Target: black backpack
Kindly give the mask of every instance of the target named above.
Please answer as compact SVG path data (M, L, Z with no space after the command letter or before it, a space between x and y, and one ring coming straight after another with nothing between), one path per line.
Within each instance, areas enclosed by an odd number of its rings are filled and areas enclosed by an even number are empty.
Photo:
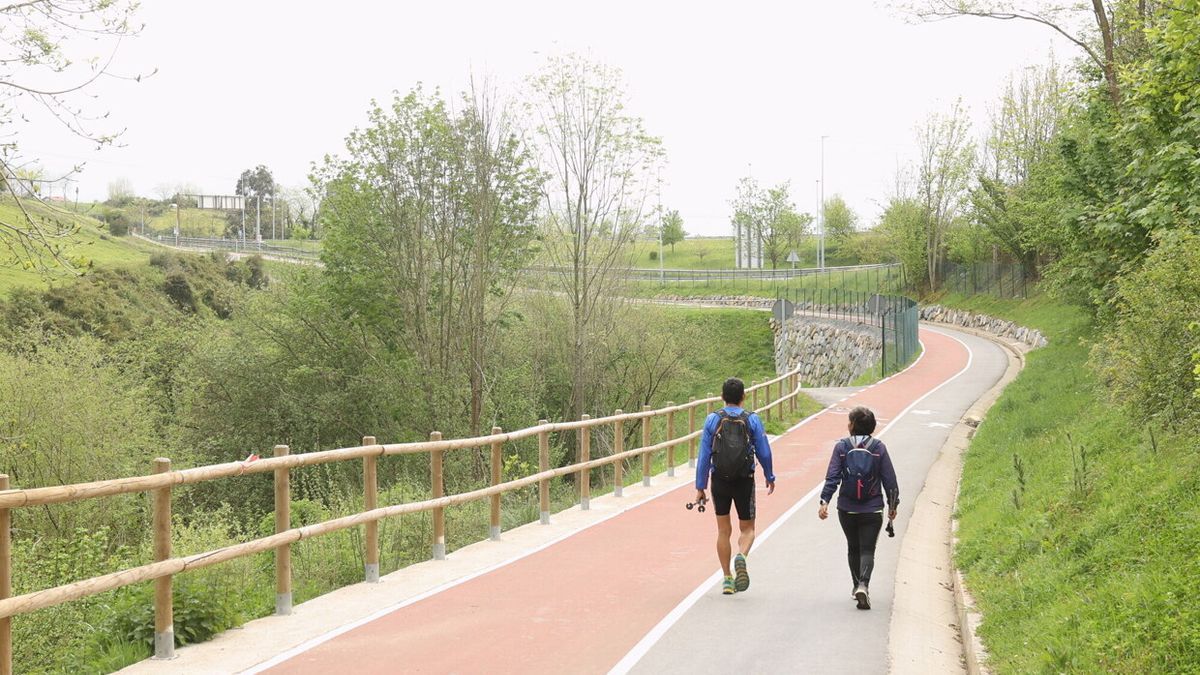
M753 475L752 459L753 447L748 423L751 413L744 411L738 416L731 416L725 409L717 412L719 419L712 443L712 457L713 475L727 481L740 479Z
M856 445L848 438L843 440L848 445L843 464L841 494L852 500L861 502L866 501L878 494L878 463L881 455L875 451L878 443L877 439L870 437L864 445Z

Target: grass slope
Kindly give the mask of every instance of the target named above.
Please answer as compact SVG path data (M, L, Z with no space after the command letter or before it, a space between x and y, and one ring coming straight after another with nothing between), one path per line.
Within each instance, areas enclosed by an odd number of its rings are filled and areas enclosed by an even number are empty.
M79 216L80 229L65 248L68 255L83 255L92 266L108 268L144 264L148 261L150 254L156 250L152 245L137 241L130 237L113 237L108 235L102 224L92 218ZM63 271L44 273L34 270L27 270L15 265L2 265L0 269L0 294L5 294L13 288L22 287L46 288L51 282L69 279L70 273ZM0 218L8 222L19 222L22 216L11 200L0 200Z
M1051 344L1029 354L1026 368L993 407L966 454L957 515L960 519L958 560L985 616L981 632L997 672L1200 672L1200 606L1193 598L1200 573L1200 448L1193 431L1157 429L1152 443L1149 429L1107 401L1103 386L1086 366L1094 327L1082 311L1038 297L1025 301L950 297L945 304L1011 319L1046 332Z

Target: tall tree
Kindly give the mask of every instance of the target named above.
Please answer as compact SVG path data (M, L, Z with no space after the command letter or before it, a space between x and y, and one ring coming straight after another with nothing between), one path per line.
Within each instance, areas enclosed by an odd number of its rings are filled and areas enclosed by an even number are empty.
M918 130L918 146L919 154L915 180L916 197L926 211L926 272L931 290L937 287L939 266L944 256L947 232L961 214L968 191L975 162L975 146L970 137L970 122L960 102L956 102L946 114L932 114Z
M992 109L989 134L983 146L977 184L971 191L970 208L972 217L983 229L970 228L967 232L981 235L1032 272L1037 252L1038 229L1050 226L1045 198L1057 201L1041 187L1052 175L1049 170L1057 162L1058 135L1068 112L1067 83L1056 62L1052 58L1045 66L1022 69L1019 79L1011 77L997 105Z
M488 94L468 93L459 112L453 114L444 100L417 89L384 108L375 103L369 114L369 127L352 132L346 142L348 158L330 158L313 177L323 195L323 217L327 233L322 257L334 292L348 317L374 333L382 343L414 358L424 414L442 430L479 431L489 375L493 373L487 346L505 318L504 307L515 273L527 258L540 180L506 113ZM455 410L469 410L469 422L464 426Z
M627 98L619 70L573 55L552 58L530 80L530 111L547 179L542 191L545 220L544 242L547 259L567 272L553 277L569 307L570 394L566 414L576 419L590 407L590 383L603 364L596 357L618 309L617 286L622 280L616 269L629 264L629 246L637 232L643 231L650 212L646 205L655 185L655 170L663 156L661 142L645 131L641 120L626 113Z
M250 199L271 199L276 191L276 185L271 171L265 166L260 164L253 169L244 170L237 181L235 188L235 194L245 196Z

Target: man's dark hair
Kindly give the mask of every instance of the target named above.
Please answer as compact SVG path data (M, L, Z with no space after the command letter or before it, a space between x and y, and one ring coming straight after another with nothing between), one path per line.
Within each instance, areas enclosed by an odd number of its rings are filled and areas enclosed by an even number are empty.
M724 383L722 389L722 399L729 404L737 405L743 403L745 392L745 387L743 381L737 378L729 378Z
M865 407L859 406L851 410L849 414L849 419L852 427L850 432L854 435L869 435L875 432L876 426L876 422L874 414L871 410Z

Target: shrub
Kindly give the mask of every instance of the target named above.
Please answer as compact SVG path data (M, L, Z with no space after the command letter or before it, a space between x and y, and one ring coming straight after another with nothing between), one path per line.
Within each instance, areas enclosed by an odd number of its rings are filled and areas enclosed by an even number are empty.
M188 575L178 575L173 578L172 592L175 646L206 641L219 632L235 625L239 617L232 600L217 587L210 584L204 579ZM109 637L124 642L153 647L154 629L154 583L145 583L132 587L114 604L109 626L105 632Z
M181 309L191 312L195 312L197 308L195 296L186 274L180 270L173 270L167 274L164 286L164 291L175 303Z
M1196 383L1193 358L1195 334L1188 329L1190 325L1200 320L1200 235L1181 230L1156 235L1157 246L1140 268L1119 278L1117 294L1113 302L1115 317L1107 338L1094 350L1093 358L1115 399L1128 405L1143 419L1154 420L1173 426L1185 420L1200 417L1200 400L1195 395Z
M653 261L657 261L659 256L657 251L651 250L649 253L649 259Z
M109 212L104 216L104 220L110 233L115 236L126 236L129 232L131 225L130 219L124 211L114 210Z

